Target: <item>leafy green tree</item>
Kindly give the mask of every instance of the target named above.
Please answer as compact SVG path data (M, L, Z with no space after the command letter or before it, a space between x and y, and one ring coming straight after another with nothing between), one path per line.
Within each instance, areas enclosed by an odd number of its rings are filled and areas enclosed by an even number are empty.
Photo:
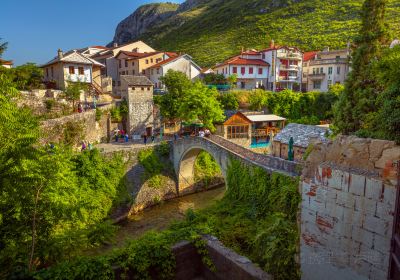
M200 121L207 127L214 131L214 122L219 122L224 120L224 114L220 104L217 99L218 94L217 90L208 88L200 82L196 82L189 88L183 98L179 100L180 104L178 114L181 119L189 122Z
M208 73L210 74L205 75L204 79L203 79L205 84L208 85L219 85L226 84L227 82L224 75L222 74Z
M234 94L230 92L228 93L222 93L218 95L218 100L221 104L224 109L227 110L236 110L239 108L239 104L235 94Z
M231 87L231 88L235 88L237 83L237 76L238 78L237 74L233 74L231 75L227 78L227 80L228 82Z
M0 42L0 59L1 58L3 53L7 50L8 42L4 42L2 43ZM2 38L0 38L0 40L1 42L2 40Z
M64 93L67 99L68 100L72 102L72 106L74 112L75 109L75 102L79 101L80 100L80 96L82 91L87 91L88 89L86 84L81 82L76 82L72 83L69 83L67 87L64 91Z
M26 64L9 69L4 68L0 68L0 72L9 77L14 83L16 87L20 90L28 90L42 88L43 70L33 63L28 63Z
M363 127L370 113L376 111L376 101L379 91L377 85L376 74L374 71L373 62L379 60L382 54L382 47L387 41L387 33L385 21L385 10L386 0L365 0L361 13L362 23L360 31L354 42L355 46L352 57L352 70L346 82L345 89L343 93L340 97L335 110L335 125L340 133L349 134L359 131Z
M262 90L257 90L255 91L250 93L249 97L250 109L253 110L259 111L265 108L267 104L268 93Z
M168 93L155 99L155 103L160 107L160 111L162 116L167 119L175 119L179 117L178 112L180 104L180 100L184 97L186 91L190 88L192 84L191 82L184 73L178 71L168 70L165 76L162 77L161 80L166 87Z

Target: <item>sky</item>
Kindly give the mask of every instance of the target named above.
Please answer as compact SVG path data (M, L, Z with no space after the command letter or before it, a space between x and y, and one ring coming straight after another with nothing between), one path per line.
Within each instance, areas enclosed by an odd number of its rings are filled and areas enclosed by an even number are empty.
M112 41L117 24L136 10L141 5L154 2L169 2L182 3L183 0L88 0L0 0L0 8L2 12L0 18L0 34L1 42L8 42L8 48L1 58L8 60L13 60L15 66L30 62L42 64L56 56L58 49L67 50L96 45L105 45Z

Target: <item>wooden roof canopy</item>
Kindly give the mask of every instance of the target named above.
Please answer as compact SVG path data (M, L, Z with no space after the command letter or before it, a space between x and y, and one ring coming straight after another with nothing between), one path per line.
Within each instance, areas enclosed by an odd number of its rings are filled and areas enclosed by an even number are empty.
M224 125L241 125L246 124L250 125L252 123L243 113L239 112L238 112L233 115L227 120L224 123Z

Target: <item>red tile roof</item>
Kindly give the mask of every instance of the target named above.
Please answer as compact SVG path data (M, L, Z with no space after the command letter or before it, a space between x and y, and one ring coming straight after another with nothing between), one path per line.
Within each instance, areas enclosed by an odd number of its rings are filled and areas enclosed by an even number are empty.
M248 59L237 57L234 58L225 62L217 66L229 65L233 64L234 65L251 65L266 66L270 66L269 63L266 62L260 59Z
M120 51L116 57L118 57L121 53L133 58L143 58L151 56L162 53L160 52L154 52L144 53L134 52L124 51Z
M13 65L13 61L10 60L10 61L5 60L1 59L0 60L0 65Z
M170 57L174 57L179 56L177 53L173 52L166 52L164 53Z
M260 55L260 52L258 51L253 50L250 50L242 52L242 54L247 55Z
M109 48L102 46L92 46L89 48L94 48L106 50L109 50Z
M318 51L312 51L308 52L305 52L303 55L303 61L308 61L315 57L315 56Z

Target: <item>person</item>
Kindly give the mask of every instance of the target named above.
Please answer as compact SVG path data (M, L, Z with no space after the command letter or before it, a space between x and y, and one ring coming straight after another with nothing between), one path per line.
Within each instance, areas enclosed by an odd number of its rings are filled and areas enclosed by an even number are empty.
M93 145L90 141L88 144L88 149L91 150L93 149Z
M154 143L155 137L153 133L151 136L151 140L153 144Z
M204 137L205 135L204 131L202 130L200 130L199 133L199 137Z
M205 136L207 137L211 136L209 135L211 134L209 129L207 127L205 130Z
M178 136L176 132L174 134L174 140L177 141Z
M82 145L81 150L82 151L86 150L86 146L85 141L82 141Z
M125 135L125 142L129 142L129 136L127 132Z
M147 135L145 132L144 137L144 143L146 146L147 142Z
M81 113L83 112L82 104L80 103L78 103L78 112Z

